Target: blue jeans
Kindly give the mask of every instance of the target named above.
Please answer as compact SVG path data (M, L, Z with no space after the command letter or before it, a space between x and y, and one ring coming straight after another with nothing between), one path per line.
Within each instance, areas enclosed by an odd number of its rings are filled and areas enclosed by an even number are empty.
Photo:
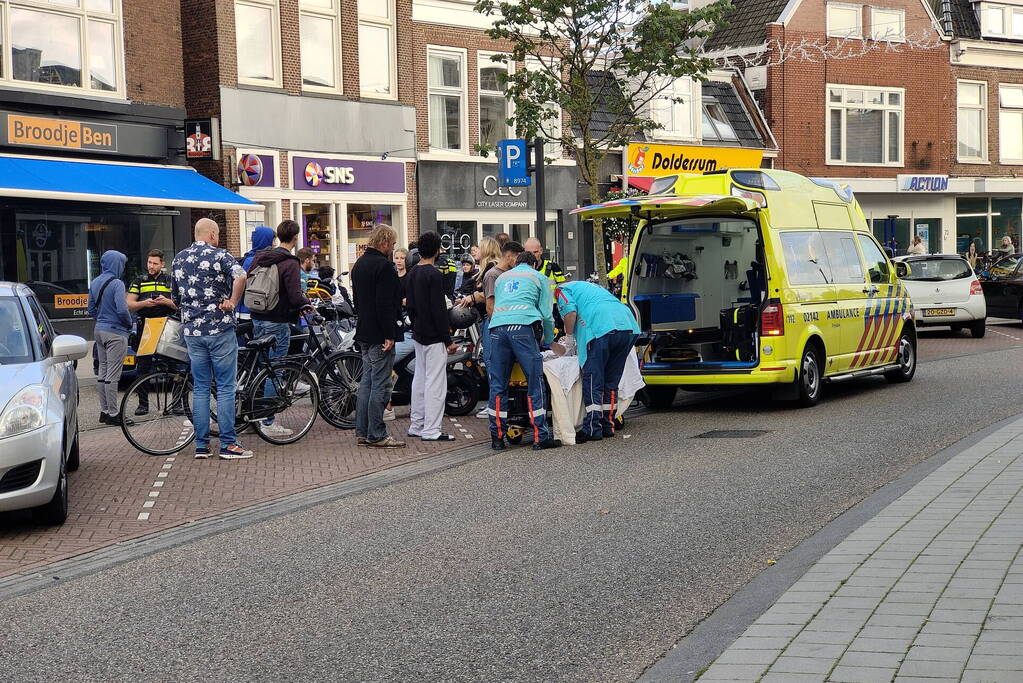
M528 385L527 410L533 430L533 442L551 440L552 434L546 416L546 401L542 359L533 329L527 325L504 325L490 328L487 335L488 372L490 389L488 407L491 436L501 440L506 432L508 412L508 384L513 364L518 361L527 379Z
M270 359L278 358L288 354L291 335L291 329L289 323L257 320L253 319L253 338L258 338L272 334L275 338L275 344L266 351ZM277 396L272 382L268 380L264 384L264 397ZM273 418L266 419L263 424L273 424Z
M238 443L235 428L235 399L238 349L236 333L232 330L215 335L198 337L190 336L184 337L189 357L194 385L192 404L193 415L192 420L195 430L197 447L209 447L209 436L211 380L215 379L217 387L217 418L220 444L222 448Z
M405 332L401 341L396 341L394 349L395 351L394 365L396 365L410 355L414 355L415 347L412 337L412 332ZM415 359L409 361L408 368L410 373L414 373Z
M488 353L490 345L488 337L488 333L490 321L490 317L487 316L483 318L481 325L480 342L482 346L481 355L484 365L484 367L489 367L489 360Z
M381 344L373 344L359 343L363 363L362 374L357 395L356 414L356 435L372 443L385 439L388 435L383 419L383 413L389 398L391 387L391 377L395 354L394 349L384 352Z
M582 387L585 412L581 431L592 437L599 437L614 431L614 414L617 409L617 391L629 353L633 352L636 335L629 331L617 330L591 340L587 346L587 358L582 370Z

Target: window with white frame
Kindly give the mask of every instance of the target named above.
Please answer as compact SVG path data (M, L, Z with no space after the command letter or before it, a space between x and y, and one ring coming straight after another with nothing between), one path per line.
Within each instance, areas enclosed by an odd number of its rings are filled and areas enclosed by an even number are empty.
M467 147L466 106L466 76L465 72L466 54L463 50L428 47L429 128L430 144L432 149L465 152Z
M397 95L395 61L396 48L395 35L395 0L358 0L359 14L359 42L360 86L363 97L396 99Z
M734 129L721 104L715 98L704 98L702 105L702 136L704 140L709 140L729 142L733 142L738 139Z
M479 75L479 105L480 145L494 145L500 140L512 137L512 129L508 124L511 102L505 97L506 81L510 64L492 61L493 53L479 52L477 56Z
M1023 164L1023 86L1015 86L999 85L999 136L1000 158L1001 163Z
M957 86L957 123L958 157L959 161L981 161L986 160L987 153L986 136L986 84L982 82L958 81Z
M871 7L870 13L871 17L871 38L878 41L899 42L905 42L905 9Z
M280 44L279 13L277 0L235 0L235 22L238 82L259 85L279 85L281 81L280 70Z
M300 43L301 65L303 88L313 90L340 91L340 23L338 19L338 6L341 0L300 0Z
M862 26L862 5L828 2L827 7L827 35L832 37L849 38L859 38L863 37Z
M546 102L543 107L556 114L552 118L543 120L541 133L548 141L545 145L545 158L558 159L562 157L562 144L560 140L562 135L563 115L560 106L555 102ZM530 71L545 70L560 80L561 62L557 59L546 59L542 62L534 56L525 60L525 68Z
M828 85L827 156L829 164L881 165L902 165L904 93L903 89L886 89L849 86L836 86Z
M21 88L64 90L107 96L124 94L121 0L0 0L0 19L6 18L8 33L4 38L0 61L0 80Z
M1002 5L985 2L978 4L978 15L983 36L1003 37L1018 39L1023 39L1023 7Z
M683 77L666 84L662 83L664 89L650 102L651 119L663 127L652 135L663 137L687 139L695 138L694 121L694 102L698 101L699 84L694 84L691 78Z

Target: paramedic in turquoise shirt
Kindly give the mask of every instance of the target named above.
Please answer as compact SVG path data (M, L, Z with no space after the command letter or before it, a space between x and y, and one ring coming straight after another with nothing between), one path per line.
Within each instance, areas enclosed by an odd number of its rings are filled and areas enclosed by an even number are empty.
M536 258L531 252L522 252L517 258L517 266L499 277L495 286L495 303L488 330L488 366L490 390L488 408L493 450L504 450L507 427L508 384L513 365L518 361L528 381L527 409L530 422L534 451L560 447L561 442L553 438L545 407L547 402L537 327L542 326L542 342L549 345L553 340L553 295L549 279L535 270Z
M586 282L568 282L560 285L555 296L558 307L564 321L567 334L574 335L577 344L579 361L582 368L583 395L585 406L585 413L582 429L575 435L577 443L613 437L618 386L640 330L632 311L609 292L598 285Z

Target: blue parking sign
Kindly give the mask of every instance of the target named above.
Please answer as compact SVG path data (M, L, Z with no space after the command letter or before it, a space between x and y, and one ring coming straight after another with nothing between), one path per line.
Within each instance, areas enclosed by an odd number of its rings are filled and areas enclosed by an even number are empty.
M497 153L499 164L498 183L499 187L522 187L531 185L531 178L528 168L528 156L526 139L506 139L497 142Z

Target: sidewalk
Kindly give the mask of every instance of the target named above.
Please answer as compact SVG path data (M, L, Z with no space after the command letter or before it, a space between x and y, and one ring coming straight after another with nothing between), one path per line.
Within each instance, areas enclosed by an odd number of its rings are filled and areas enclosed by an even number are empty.
M824 556L701 674L699 681L864 681L929 682L942 681L1023 682L1023 451L1023 422L1021 418L951 458Z

